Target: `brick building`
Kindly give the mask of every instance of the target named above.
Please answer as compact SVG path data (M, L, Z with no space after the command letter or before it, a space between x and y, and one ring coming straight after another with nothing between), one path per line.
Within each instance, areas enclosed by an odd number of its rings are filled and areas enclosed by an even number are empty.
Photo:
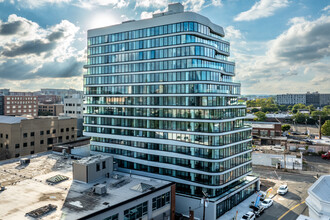
M246 122L252 126L253 144L258 145L285 145L287 138L282 136L282 134L281 123L277 122L258 122L252 121L254 122Z
M34 116L38 116L38 100L37 96L32 96L14 95L10 95L8 96L4 96L3 107L4 115L13 116L29 115Z
M59 116L60 114L64 112L64 105L62 104L40 104L39 102L39 110L38 114L41 115L43 115L43 113L54 116Z

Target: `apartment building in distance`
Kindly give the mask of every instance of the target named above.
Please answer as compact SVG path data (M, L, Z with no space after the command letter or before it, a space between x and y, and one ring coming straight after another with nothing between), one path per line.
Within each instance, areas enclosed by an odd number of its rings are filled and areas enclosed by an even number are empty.
M313 92L313 93L308 92L304 94L281 94L276 96L276 103L280 105L293 105L298 104L300 103L308 106L309 105L313 105L316 107L322 107L328 105L330 105L330 94L321 94L317 92Z
M176 182L176 212L189 216L189 208L193 209L196 218L202 219L201 197L207 195L209 203L205 211L205 219L219 219L226 212L254 193L259 189L259 178L252 176L251 145L251 127L245 125L246 107L237 102L240 91L240 84L233 81L235 74L235 62L228 61L230 44L224 38L225 34L223 28L202 15L192 12L185 12L181 3L169 4L168 11L153 15L153 18L135 21L128 21L118 25L88 30L88 58L84 80L84 91L86 99L84 119L84 135L91 137L91 151L112 154L120 171Z
M77 137L76 131L77 119L69 117L40 117L38 118L28 117L0 116L0 149L6 154L5 158L0 159L6 159L28 155L50 150L54 144L75 141Z
M38 116L38 100L37 96L33 96L15 95L6 95L4 96L3 97L3 115L13 116L30 115L35 117Z

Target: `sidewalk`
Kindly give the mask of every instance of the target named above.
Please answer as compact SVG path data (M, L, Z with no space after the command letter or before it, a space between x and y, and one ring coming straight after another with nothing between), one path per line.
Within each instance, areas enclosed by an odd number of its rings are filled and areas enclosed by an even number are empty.
M230 220L234 219L236 215L236 211L238 211L237 220L240 220L244 214L245 214L249 211L253 211L252 210L249 206L250 205L252 201L256 201L257 193L255 193L242 202L240 203L236 206L227 212L218 219L221 220Z

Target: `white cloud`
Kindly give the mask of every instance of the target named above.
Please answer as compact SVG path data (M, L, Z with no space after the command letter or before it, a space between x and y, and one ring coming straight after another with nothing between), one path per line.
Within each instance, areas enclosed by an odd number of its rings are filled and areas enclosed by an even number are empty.
M156 8L160 8L167 7L168 3L168 0L136 0L135 8L139 7L144 8L150 8L148 7Z
M326 6L326 7L321 10L323 11L329 11L330 9L330 5Z
M85 51L79 51L72 46L76 41L76 35L80 28L65 19L58 24L47 28L42 28L36 23L25 18L13 14L9 16L6 22L0 22L0 45L1 49L0 54L0 76L1 80L18 81L44 78L50 80L57 78L68 78L82 75L82 66L86 59L85 55Z
M181 3L185 6L185 10L193 11L194 12L198 12L202 10L203 8L208 7L205 4L205 0L186 0Z
M233 19L236 21L246 21L255 20L260 18L267 17L274 15L275 11L281 8L287 7L289 5L289 1L287 0L260 0L253 5L252 8L247 11L242 12Z
M143 11L141 14L140 18L143 19L153 18L152 17L153 12L151 12Z
M129 0L10 0L10 3L15 5L19 5L20 7L29 8L37 8L45 6L49 6L49 4L66 4L71 3L76 6L78 7L90 9L101 6L113 6L117 8L120 8L127 7L129 3Z
M237 71L237 78L242 81L242 89L243 93L255 94L297 92L304 92L308 89L323 92L329 92L329 87L330 77L329 73L330 65L330 32L330 16L321 16L320 18L310 21L297 18L292 19L290 27L275 39L264 43L265 52L260 56L252 55L250 51L239 50L235 52ZM248 46L253 49L252 42L247 42ZM253 50L252 54L257 54Z
M17 4L23 7L28 8L35 8L45 6L51 4L56 4L67 3L71 1L72 0L11 0L10 3L15 4Z
M117 8L121 8L126 7L129 5L129 1L123 0L71 0L69 1L73 1L74 5L78 6L79 7L90 9L92 9L99 6L112 6Z
M222 1L220 0L212 0L212 3L210 3L214 6L222 6Z
M225 34L226 38L231 40L236 39L241 39L243 37L241 32L240 31L240 30L234 28L234 26L229 26L225 28Z
M157 10L153 12L151 12L143 11L140 16L141 19L145 19L152 18L152 15L155 14L160 13L166 11L164 10L162 11L158 9L159 10Z

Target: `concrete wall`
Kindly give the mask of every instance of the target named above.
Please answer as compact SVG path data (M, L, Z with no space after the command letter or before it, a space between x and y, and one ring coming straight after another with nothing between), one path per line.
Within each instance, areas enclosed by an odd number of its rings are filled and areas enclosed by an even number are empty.
M86 166L82 164L77 163L73 163L73 179L76 180L84 182L86 182L87 184L88 180L88 176Z
M284 155L282 154L274 154L256 153L252 153L252 164L255 165L259 165L271 167L275 167L275 161L277 161L281 164L281 168L284 168ZM302 170L302 158L296 158L296 155L286 155L286 168L289 169L297 169ZM293 166L293 162L295 162L294 164Z
M107 173L111 174L113 171L113 157L109 157L108 159L104 160L101 160L95 163L89 164L87 168L88 170L88 183L93 182L99 179L104 178L107 174ZM103 169L102 167L103 161L105 161L106 165L107 166ZM101 166L99 171L97 171L97 165Z
M110 175L113 171L113 157L109 157L107 158L103 158L94 162L95 163L88 163L84 164L79 162L79 161L73 163L73 179L76 180L88 183L90 183L102 178L105 178L108 173ZM103 162L105 162L105 169L103 166ZM99 166L99 170L97 170L97 166Z

